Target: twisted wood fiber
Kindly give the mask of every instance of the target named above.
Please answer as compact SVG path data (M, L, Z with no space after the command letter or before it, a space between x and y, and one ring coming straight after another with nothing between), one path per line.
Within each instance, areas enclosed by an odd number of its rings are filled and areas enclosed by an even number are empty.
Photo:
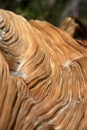
M0 10L0 70L0 130L87 130L87 51L86 47L79 43L65 32L62 30L44 21L33 20L27 21L21 16L15 14L9 11L4 10Z
M87 47L87 26L85 25L77 19L72 17L66 17L62 22L60 25L60 28L64 30L70 35L76 39L78 43L79 42L81 44L82 44Z

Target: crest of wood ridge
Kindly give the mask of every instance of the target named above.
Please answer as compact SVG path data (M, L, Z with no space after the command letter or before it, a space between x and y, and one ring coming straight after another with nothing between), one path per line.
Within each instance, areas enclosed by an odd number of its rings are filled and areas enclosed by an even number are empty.
M45 21L36 20L32 20L28 21L23 17L12 12L7 10L0 9L0 130L86 130L87 128L87 67L87 53L86 42L87 38L86 31L80 35L80 38L74 35L76 31L74 27L77 27L77 23L70 21L65 20L65 21L59 28ZM66 26L69 24L70 22L70 26ZM83 29L84 30L83 26L80 27Z

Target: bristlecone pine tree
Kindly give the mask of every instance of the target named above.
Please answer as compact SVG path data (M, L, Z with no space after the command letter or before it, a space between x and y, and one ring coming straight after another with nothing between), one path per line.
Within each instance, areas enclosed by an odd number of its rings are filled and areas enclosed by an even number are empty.
M56 27L49 23L45 21L31 20L29 22L21 16L17 15L12 12L4 10L0 10L0 130L87 130L87 50L86 43L84 46L84 39L86 42L86 38L82 37L82 39L76 38L73 37L72 33L69 35L67 32L60 28ZM84 34L87 37L86 33Z

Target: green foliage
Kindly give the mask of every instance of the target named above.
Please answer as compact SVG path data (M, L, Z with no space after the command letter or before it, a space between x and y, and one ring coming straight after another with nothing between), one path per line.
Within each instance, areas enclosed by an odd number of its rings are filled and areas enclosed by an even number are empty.
M82 7L80 10L82 11L80 11L81 13L81 17L80 18L83 23L87 24L87 4L86 4L83 6Z
M56 25L58 25L59 24L62 13L64 10L68 2L72 1L70 0L53 0L55 1L50 7L47 3L48 0L47 1L45 0L0 0L0 8L2 8L16 12L16 13L21 15L23 16L29 20L29 19L33 19L46 20ZM87 22L87 5L82 8L81 9L81 20Z
M31 2L25 1L25 5L24 2L23 4L24 0L20 0L21 6L20 6L14 11L19 14L20 14L26 18L29 19L33 19L46 20L54 24L58 24L59 20L60 15L61 17L61 12L62 12L64 7L68 0L60 0L56 2L53 6L49 7L48 5L44 4L44 2L40 0L32 0Z
M41 9L42 5L41 7L40 2L39 0L36 1L34 0L31 2L24 3L24 1L21 6L18 7L15 11L15 12L20 14L24 16L25 18L29 19L33 18L34 20L36 17L40 17L40 15L42 12L42 7Z

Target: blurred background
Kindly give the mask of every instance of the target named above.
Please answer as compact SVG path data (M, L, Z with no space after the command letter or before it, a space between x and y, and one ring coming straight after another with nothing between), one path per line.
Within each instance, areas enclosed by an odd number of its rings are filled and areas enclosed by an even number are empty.
M87 24L87 0L0 0L0 8L1 8L13 11L23 16L28 20L30 19L34 19L45 20L51 22L53 24L58 26L63 19L67 16L73 16L79 19L84 23Z

